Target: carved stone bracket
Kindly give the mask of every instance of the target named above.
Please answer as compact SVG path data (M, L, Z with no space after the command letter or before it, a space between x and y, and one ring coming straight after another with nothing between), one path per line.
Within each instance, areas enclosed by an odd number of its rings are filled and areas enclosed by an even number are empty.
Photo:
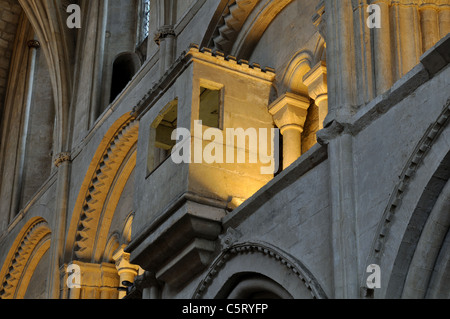
M58 167L65 162L70 162L71 160L71 154L67 152L63 152L56 155L54 159L54 164L57 168Z
M159 28L157 33L155 34L154 39L154 40L157 45L160 45L160 40L166 38L170 36L174 37L176 36L173 26L164 26L160 28Z
M32 48L36 49L40 48L41 45L39 41L32 39L34 40L30 40L27 42L27 46L30 48Z
M225 234L219 235L220 242L222 250L223 251L229 248L236 242L237 242L242 235L240 232L232 228L228 228Z

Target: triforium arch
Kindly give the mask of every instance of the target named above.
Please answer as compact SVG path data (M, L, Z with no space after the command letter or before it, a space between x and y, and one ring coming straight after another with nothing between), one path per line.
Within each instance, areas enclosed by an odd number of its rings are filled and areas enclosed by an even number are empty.
M43 218L37 217L32 219L24 226L14 242L9 252L0 274L0 299L24 299L28 286L36 268L44 255L50 247L51 231L47 222Z
M449 238L450 221L448 216L450 197L450 154L447 143L450 137L449 119L450 115L450 100L448 100L435 122L431 124L415 148L403 169L399 181L393 190L382 219L377 228L377 232L366 264L379 264L382 272L382 288L375 290L375 297L396 298L448 298L450 291L448 287L448 257L450 253Z
M132 115L126 113L114 123L105 135L93 158L83 181L73 212L66 243L65 261L76 260L87 262L101 262L108 240L107 236L114 213L122 192L136 164L136 146L138 135L138 123Z
M258 241L231 244L212 263L206 275L197 287L192 297L196 299L227 298L257 298L314 299L326 299L327 297L319 282L309 270L299 261L289 254L270 244Z

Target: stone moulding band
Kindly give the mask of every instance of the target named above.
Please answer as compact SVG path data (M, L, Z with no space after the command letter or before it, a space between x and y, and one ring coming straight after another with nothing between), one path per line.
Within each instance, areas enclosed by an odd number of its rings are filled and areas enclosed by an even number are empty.
M76 236L73 251L75 259L82 260L89 260L94 244L94 240L104 203L105 203L107 194L114 181L114 177L123 160L136 143L138 132L138 122L132 116L124 123L119 128L109 142L102 154L93 175L89 181L89 186L85 194L81 210L81 212L74 212L79 214L79 218L76 232Z
M393 191L383 215L382 222L378 225L377 236L372 245L371 259L380 260L388 238L388 231L391 226L391 222L396 212L401 205L402 199L407 191L410 183L418 169L434 143L440 135L443 130L448 126L450 115L450 99L448 99L442 111L435 122L429 126L424 135L409 158L400 176L400 180Z
M201 299L217 275L224 267L228 260L242 254L255 253L262 254L267 257L278 261L283 266L293 273L302 281L311 294L314 299L326 299L328 298L312 274L298 261L292 257L267 243L259 242L245 242L231 245L223 251L219 255L212 264L203 280L200 282L193 295L193 299Z
M30 225L16 247L12 247L14 251L12 258L9 262L4 264L4 268L7 264L6 272L1 280L0 289L0 299L6 299L13 298L20 282L21 277L28 264L29 259L38 243L51 234L50 228L45 220L39 218Z

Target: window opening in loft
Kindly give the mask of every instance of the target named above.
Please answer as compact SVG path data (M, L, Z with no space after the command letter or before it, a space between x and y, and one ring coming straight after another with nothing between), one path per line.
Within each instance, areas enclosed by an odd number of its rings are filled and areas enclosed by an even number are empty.
M220 114L221 94L221 90L217 89L207 88L202 86L200 89L200 99L199 118L202 122L203 125L215 128L219 128L220 124Z
M111 87L110 98L110 103L112 103L115 99L122 91L132 79L135 73L135 66L132 55L125 54L120 56L114 61L113 68Z
M145 38L147 38L149 34L150 16L150 0L143 0L142 20L141 33L141 38L142 42Z
M171 139L172 133L177 127L177 111L178 101L174 100L173 102L169 104L169 108L163 114L163 116L157 127L155 129L155 140L154 167L156 168L168 158L171 154L172 149L175 145L176 141Z

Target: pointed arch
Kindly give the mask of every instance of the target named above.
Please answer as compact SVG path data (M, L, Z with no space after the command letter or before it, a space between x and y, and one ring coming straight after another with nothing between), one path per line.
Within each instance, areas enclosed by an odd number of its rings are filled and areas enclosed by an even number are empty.
M73 49L71 46L73 35L70 30L66 25L65 13L66 1L52 0L18 0L32 25L40 42L47 60L52 85L55 107L56 123L55 127L56 131L55 138L55 152L60 153L69 150L69 109L71 97L72 83L71 79L72 69Z
M32 219L24 226L14 242L9 252L0 274L0 299L20 299L24 298L28 285L33 274L42 257L49 248L50 244L51 231L47 222L43 218L37 217Z

